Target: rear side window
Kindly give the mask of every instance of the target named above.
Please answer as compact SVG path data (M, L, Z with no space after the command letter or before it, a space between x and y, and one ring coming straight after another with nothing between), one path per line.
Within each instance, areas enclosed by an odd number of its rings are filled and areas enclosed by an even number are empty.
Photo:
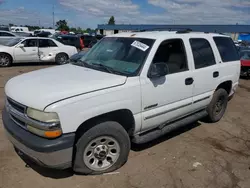
M231 38L225 37L213 37L214 40L219 51L222 61L225 62L235 61L239 60L239 55L236 47L234 43Z
M52 40L46 39L39 39L39 47L42 48L53 47L57 47L57 46Z
M197 39L190 39L190 42L193 54L195 66L195 69L198 69L214 65L216 64L215 58L211 47L209 42L205 39L199 38L195 38Z

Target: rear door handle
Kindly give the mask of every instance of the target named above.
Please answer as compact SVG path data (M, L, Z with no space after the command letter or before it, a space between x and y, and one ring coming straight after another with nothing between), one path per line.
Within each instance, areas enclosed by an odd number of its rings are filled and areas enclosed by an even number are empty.
M219 72L217 71L213 73L213 77L215 78L219 76Z
M190 78L186 78L185 81L185 85L192 85L194 81L192 77L188 77Z

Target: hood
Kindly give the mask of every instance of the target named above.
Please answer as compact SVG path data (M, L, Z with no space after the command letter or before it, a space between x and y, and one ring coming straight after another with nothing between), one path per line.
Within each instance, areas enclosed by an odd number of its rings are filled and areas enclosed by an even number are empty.
M5 87L5 92L7 96L20 103L33 108L37 109L42 110L48 105L54 102L70 97L91 92L121 85L125 83L127 78L124 76L117 75L77 66L75 65L69 64L65 65L49 68L39 70L28 73L15 77L8 81Z

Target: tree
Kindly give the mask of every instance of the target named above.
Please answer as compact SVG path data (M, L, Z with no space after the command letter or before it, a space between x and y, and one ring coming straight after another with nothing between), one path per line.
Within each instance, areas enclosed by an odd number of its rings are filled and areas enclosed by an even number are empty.
M115 20L114 16L111 16L108 22L108 25L115 25Z
M57 31L58 30L62 31L61 30L69 31L69 26L67 25L67 21L65 20L60 20L56 22Z
M91 32L91 30L92 29L88 28L86 30L87 33Z

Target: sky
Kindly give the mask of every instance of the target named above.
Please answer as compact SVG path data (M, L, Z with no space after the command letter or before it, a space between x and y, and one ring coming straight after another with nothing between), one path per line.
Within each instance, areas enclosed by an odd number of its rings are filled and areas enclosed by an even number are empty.
M65 19L71 27L96 28L98 24L106 24L111 16L115 16L116 24L237 24L250 24L250 0L0 0L0 24L7 24L11 23L19 25L38 25L46 27L52 27L53 23L52 14L54 4L55 20Z

